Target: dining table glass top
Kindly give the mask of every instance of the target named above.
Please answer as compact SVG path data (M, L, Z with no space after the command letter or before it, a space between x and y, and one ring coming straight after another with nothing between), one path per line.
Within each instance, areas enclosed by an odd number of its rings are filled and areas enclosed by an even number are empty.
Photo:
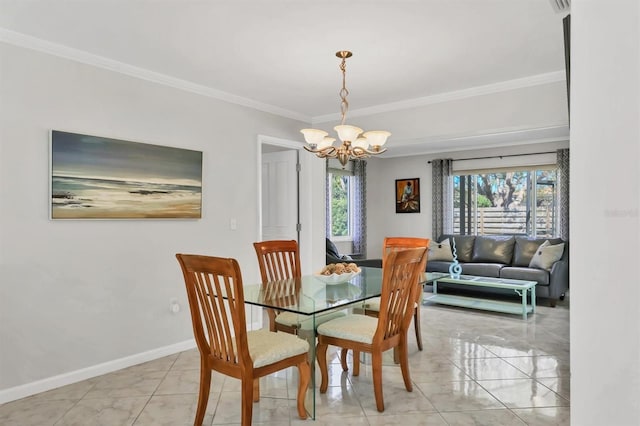
M360 273L346 282L337 284L329 284L316 275L305 275L299 278L275 281L260 284L248 285L244 287L244 302L252 305L281 310L304 315L314 315L361 302L381 295L382 281L382 268L360 267ZM433 273L426 273L421 275L420 283L428 283L447 274Z
M354 276L347 282L335 284L329 284L316 275L305 275L300 278L296 278L244 286L244 295L245 303L270 308L277 308L281 310L306 315L313 315L363 301L380 295L382 284L382 268L360 267L360 273Z

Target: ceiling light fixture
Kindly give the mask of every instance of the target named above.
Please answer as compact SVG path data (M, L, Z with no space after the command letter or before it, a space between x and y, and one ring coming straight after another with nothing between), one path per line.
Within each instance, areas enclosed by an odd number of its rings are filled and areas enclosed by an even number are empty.
M337 158L344 168L350 159L364 158L382 153L387 150L382 148L391 133L387 131L368 131L359 136L364 131L357 127L344 124L349 105L347 99L349 92L346 88L346 59L352 56L352 51L337 51L336 56L342 59L340 67L342 74L342 87L339 93L341 101L341 121L340 125L333 127L342 143L338 148L333 146L334 138L328 137L328 132L316 129L301 129L308 146L303 147L308 151L314 153L320 158Z

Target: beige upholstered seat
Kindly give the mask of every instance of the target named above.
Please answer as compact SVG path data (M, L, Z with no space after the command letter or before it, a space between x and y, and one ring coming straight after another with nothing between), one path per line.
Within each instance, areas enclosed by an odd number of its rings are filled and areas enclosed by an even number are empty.
M286 334L281 334L274 337L274 333L264 329L247 331L247 340L250 354L254 368L272 364L286 358L301 354L308 351L309 347L307 342L292 335Z
M289 334L272 332L267 330L246 331L246 322L242 278L239 266L235 259L228 259L196 255L177 254L184 278L187 291L195 339L200 353L200 383L197 409L194 426L202 425L209 396L211 381L211 369L242 381L242 411L241 422L243 426L250 426L252 418L252 403L259 401L259 378L277 371L290 367L298 367L299 381L297 396L298 415L303 419L307 416L303 401L310 381L310 366L308 360L309 345L306 341Z
M377 318L355 314L331 320L317 327L318 341L316 353L321 372L321 380L320 393L326 393L328 386L328 369L326 352L329 344L342 348L341 360L343 369L347 371L346 354L348 349L353 350L353 376L359 375L360 362L359 357L360 352L372 353L372 371L377 411L384 411L384 405L382 389L382 353L393 348L398 348L399 361L406 389L412 392L412 387L409 370L407 344L407 331L412 317L419 288L416 284L419 276L424 270L427 248L391 251L383 270L383 278L380 310Z
M276 330L280 326L291 328L300 331L312 331L314 326L314 319L310 318L304 318L300 315L290 312L282 312L276 316ZM338 311L334 312L330 312L317 315L315 319L315 324L316 328L320 324L334 318L345 316L344 311Z
M345 339L368 344L372 344L378 321L375 317L360 315L350 315L332 321L329 325L323 327L321 324L318 329L323 335L340 339Z

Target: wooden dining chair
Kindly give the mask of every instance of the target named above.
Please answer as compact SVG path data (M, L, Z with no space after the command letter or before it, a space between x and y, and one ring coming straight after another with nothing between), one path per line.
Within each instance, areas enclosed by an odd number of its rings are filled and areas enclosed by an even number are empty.
M176 254L177 258L182 270L187 291L195 339L200 353L200 382L198 402L194 426L200 426L203 422L209 395L212 370L242 380L241 425L247 426L251 425L253 402L259 401L259 378L277 371L290 367L298 367L299 381L297 395L297 407L299 416L303 419L307 417L304 401L310 378L310 365L308 359L309 343L292 335L265 330L247 331L246 326L243 286L240 268L236 260L198 255Z
M382 266L384 268L388 255L394 251L412 248L428 248L430 240L426 238L406 237L386 237L383 242ZM414 326L417 344L419 351L423 350L422 338L420 325L421 325L420 315L423 296L423 292L419 291L413 314L414 320ZM364 306L364 314L376 317L379 315L380 303L380 298L374 298L367 301ZM425 254L422 272L426 270L427 257ZM416 284L420 281L418 280Z
M318 326L318 343L316 347L316 354L321 373L320 393L326 393L328 385L327 347L331 345L342 348L341 361L343 370L347 371L346 354L350 348L353 352L353 376L359 375L360 363L360 352L370 353L372 357L372 372L375 398L378 411L384 411L384 404L382 386L382 353L393 348L398 348L401 370L406 390L412 392L412 387L408 363L407 334L419 289L416 284L418 277L422 272L427 249L422 248L394 251L388 254L383 276L380 310L377 318L368 315L354 314L332 320Z
M254 243L262 281L266 286L269 282L279 284L278 292L282 295L283 280L301 279L301 271L298 242L294 240L268 240ZM271 331L281 331L299 335L309 341L312 346L315 342L314 319L301 317L297 314L281 310L269 309L267 311ZM321 323L340 316L344 316L343 311L325 313L315 317L315 326ZM277 289L265 289L265 293L275 293Z
M255 242L253 245L257 256L261 277L263 283L297 278L301 278L301 270L297 240L272 240L270 241ZM269 318L269 327L271 331L282 331L297 335L298 327L297 315L289 312L272 309L267 309L267 313Z

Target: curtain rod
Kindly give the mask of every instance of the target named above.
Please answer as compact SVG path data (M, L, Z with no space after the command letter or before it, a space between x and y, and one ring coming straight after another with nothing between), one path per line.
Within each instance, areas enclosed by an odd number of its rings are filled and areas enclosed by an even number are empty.
M499 158L501 159L507 157L516 157L532 155L551 154L556 153L556 151L551 151L549 152L528 153L522 154L517 154L499 155L480 157L466 158L456 159L452 159L452 161L460 161L473 160L482 159ZM430 160L426 163L431 164L432 160Z

